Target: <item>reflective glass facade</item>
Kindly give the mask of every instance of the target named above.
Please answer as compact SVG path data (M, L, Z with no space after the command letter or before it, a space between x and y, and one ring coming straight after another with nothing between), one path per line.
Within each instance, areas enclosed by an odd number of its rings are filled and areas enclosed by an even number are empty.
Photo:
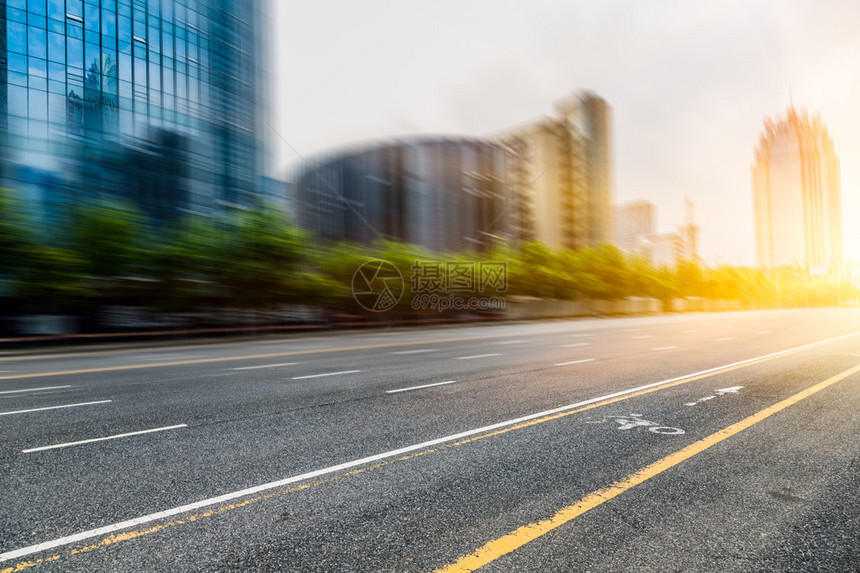
M4 183L24 190L49 218L62 212L66 205L91 195L116 194L135 202L156 222L187 212L214 215L233 205L249 205L255 198L264 160L258 123L264 100L262 78L263 0L0 0L0 65L0 70L0 124L4 137Z
M510 150L498 144L478 138L422 137L400 141L369 145L314 161L313 166L300 173L293 187L294 203L300 226L327 240L368 243L384 237L419 245L436 252L470 249L482 250L494 242L508 240L513 196L511 182L515 157Z

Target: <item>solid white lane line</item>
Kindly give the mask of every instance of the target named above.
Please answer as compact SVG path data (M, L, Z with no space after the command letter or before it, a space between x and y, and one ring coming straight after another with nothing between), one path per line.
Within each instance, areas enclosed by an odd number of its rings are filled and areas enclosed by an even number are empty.
M150 514L14 550L0 553L0 562L15 559L50 549L75 543L83 540L99 537L173 516L216 505L251 495L364 465L426 448L529 421L602 401L729 368L817 346L860 334L860 330L844 335L732 363L669 379L663 380L548 410L407 446L286 478Z
M732 340L732 338L730 337L723 337L719 338L713 339L713 341L723 341Z
M650 335L640 335L638 336L633 336L632 339L644 339L651 338L654 336Z
M524 340L509 340L505 341L497 342L496 344L502 345L509 344L517 344L527 342Z
M592 358L588 358L590 359L583 359L574 361L559 363L555 364L555 366L563 366L589 362L595 360Z
M591 336L594 334L592 333L589 332L585 333L579 333L569 334L570 337L580 337Z
M791 330L799 329L801 327L797 326L791 326L790 329Z
M766 330L762 331L758 331L756 334L758 335L762 335L769 334L772 332L769 330Z
M5 412L0 412L0 416L26 413L50 410L69 408L97 404L109 403L113 400L102 400L100 401L96 401L63 405L29 409Z
M659 351L671 349L679 348L679 346L674 345L672 346L668 346L653 348L652 351Z
M288 366L297 365L298 363L291 362L293 363L287 363L283 363L262 365L250 366L233 368L232 370L236 371L245 370L251 370L255 369L270 368Z
M347 371L343 371L324 373L311 375L299 376L291 378L294 380L306 379L344 374L348 374L357 373L361 370L349 370Z
M396 355L404 355L411 354L426 353L439 351L436 349L417 349L415 350L409 350L403 351L391 352L391 354Z
M73 386L69 385L61 385L63 386L40 387L36 388L22 389L14 390L0 391L0 395L5 394L19 393L28 392L33 392L47 390L70 388Z
M483 358L488 357L499 356L502 354L496 353L487 353L489 354L485 354L475 355L469 356L457 357L457 359L462 360L472 359Z
M109 436L59 444L26 449L21 453L31 453L41 451L68 447L96 442L121 438L126 437L158 432L187 427L186 423L177 425L132 432Z
M391 394L420 389L456 383L456 381L452 380L451 381L447 381L417 386L385 391L387 394Z
M581 343L575 343L569 344L559 345L559 347L564 348L576 347L583 346L591 345L591 343L583 342L579 342Z
M683 333L696 333L700 331L693 329L695 330L684 330Z

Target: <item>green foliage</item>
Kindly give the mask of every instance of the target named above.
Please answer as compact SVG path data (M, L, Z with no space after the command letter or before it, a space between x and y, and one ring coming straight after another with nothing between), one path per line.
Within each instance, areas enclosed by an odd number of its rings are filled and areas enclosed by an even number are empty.
M84 262L71 251L44 245L35 245L25 250L29 263L18 278L13 281L13 291L18 299L28 304L68 309L81 306L92 293L83 280Z
M0 276L14 276L22 270L26 263L28 250L32 248L36 240L32 230L32 225L18 195L13 190L0 188Z
M102 199L76 208L73 212L70 233L70 248L81 259L84 273L89 276L110 279L115 279L134 272L142 258L144 241L144 221L142 215L131 206L116 200Z
M369 247L347 243L323 244L294 226L282 213L262 206L220 218L185 218L156 236L138 210L116 200L101 200L74 209L66 235L55 246L37 234L15 192L0 189L0 294L21 302L64 309L96 306L104 297L146 304L157 311L176 313L218 308L265 310L288 304L316 305L342 312L362 312L352 293L353 276L364 262L382 258L396 266L404 278L404 295L395 310L410 313L415 274L430 265L438 268L440 284L450 278L445 262L500 261L507 265L507 295L566 300L585 298L611 300L626 297L653 297L667 305L672 298L685 297L740 301L749 308L833 305L857 299L858 291L851 283L829 276L812 276L804 269L792 267L771 270L726 266L707 268L697 261L683 261L675 268L659 268L608 245L584 249L553 249L537 241L516 245L494 244L489 252L431 253L413 245L383 240Z

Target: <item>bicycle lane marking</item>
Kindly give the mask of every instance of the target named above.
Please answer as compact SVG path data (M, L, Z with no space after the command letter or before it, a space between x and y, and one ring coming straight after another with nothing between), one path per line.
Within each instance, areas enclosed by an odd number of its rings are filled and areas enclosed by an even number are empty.
M66 554L77 554L122 541L128 540L251 504L280 495L303 489L401 461L510 432L625 400L760 363L849 337L860 333L851 333L674 378L656 382L545 411L358 459L325 468L169 509L14 550L0 553L0 563L97 537L105 537L99 543L70 550ZM0 573L13 573L49 561L59 559L63 555L57 555L20 562L12 567L1 569ZM141 530L121 532L146 524L218 505L224 506ZM326 479L274 493L251 497L261 493L322 477ZM367 468L352 469L367 464L374 464ZM241 498L249 498L240 502L228 503Z
M453 563L436 569L434 573L451 573L472 572L519 548L627 491L773 415L834 384L860 371L859 364L791 396L746 418L671 454L594 492L559 510L550 518L525 525L480 547L471 553L462 556Z

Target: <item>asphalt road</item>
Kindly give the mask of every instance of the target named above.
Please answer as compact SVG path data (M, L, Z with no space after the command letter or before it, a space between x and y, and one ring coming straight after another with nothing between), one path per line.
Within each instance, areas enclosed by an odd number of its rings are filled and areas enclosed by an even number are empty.
M827 309L678 315L319 334L279 340L0 359L0 571L463 571L481 566L486 571L860 571L860 310Z

